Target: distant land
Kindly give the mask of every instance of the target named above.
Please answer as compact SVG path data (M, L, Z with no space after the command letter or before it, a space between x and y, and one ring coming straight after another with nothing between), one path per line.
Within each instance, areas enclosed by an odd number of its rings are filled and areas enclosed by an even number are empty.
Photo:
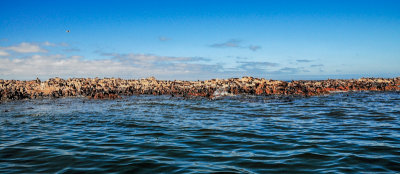
M262 96L277 95L290 96L288 95L305 96L311 96L328 94L332 92L359 91L400 91L400 77L392 78L371 78L349 79L345 80L341 79L315 80L298 80L289 82L276 80L269 80L262 78L247 77L223 79L214 79L202 81L160 80L151 77L149 78L134 80L128 80L117 78L71 78L67 79L57 78L51 78L45 81L39 79L27 81L13 80L0 80L0 101L13 100L44 98L77 97L87 97L93 99L115 99L123 96L147 94L154 95L167 95L183 97L200 97L213 98L221 96L244 94Z

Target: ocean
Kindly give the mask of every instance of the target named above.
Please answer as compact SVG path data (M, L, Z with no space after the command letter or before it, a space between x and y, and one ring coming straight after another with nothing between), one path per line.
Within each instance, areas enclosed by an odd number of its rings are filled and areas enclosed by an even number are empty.
M187 99L178 97L145 95L129 96L114 100L92 100L84 98L70 98L11 101L0 103L0 173L219 173L367 173L400 173L400 92L348 92L312 97L278 97L228 96L215 99L197 98Z

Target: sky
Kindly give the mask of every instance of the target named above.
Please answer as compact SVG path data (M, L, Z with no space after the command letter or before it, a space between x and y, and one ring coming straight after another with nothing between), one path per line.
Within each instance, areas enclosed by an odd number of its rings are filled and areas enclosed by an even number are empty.
M400 77L400 1L342 0L323 1L319 0L265 0L261 1L249 0L211 1L207 0L157 1L146 0L138 1L77 1L73 0L63 1L36 1L2 0L0 7L0 79L12 79L27 80L39 78L44 79L55 77L69 78L76 77L110 77L130 79L146 78L151 76L165 80L199 80L248 76L270 79L285 80L372 77Z

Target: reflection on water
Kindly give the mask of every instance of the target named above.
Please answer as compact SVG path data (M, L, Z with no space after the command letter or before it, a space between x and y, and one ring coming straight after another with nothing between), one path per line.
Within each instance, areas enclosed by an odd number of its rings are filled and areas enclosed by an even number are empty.
M400 171L400 94L393 92L359 92L355 93L341 93L318 97L286 99L278 99L239 96L224 98L217 100L172 98L168 96L134 96L116 100L89 100L81 98L49 99L0 103L0 173L15 173L28 172L32 173L111 172L125 172L152 173L156 172L177 173L198 173L221 172L248 173L293 172L303 173L336 172L373 172L395 173Z

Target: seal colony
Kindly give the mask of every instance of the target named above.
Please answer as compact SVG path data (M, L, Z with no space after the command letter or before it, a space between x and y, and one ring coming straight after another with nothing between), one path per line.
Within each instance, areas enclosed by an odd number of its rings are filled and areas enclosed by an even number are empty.
M279 95L288 95L311 96L327 94L337 91L339 92L352 91L400 91L400 77L392 78L366 78L343 80L338 79L318 80L301 80L288 82L275 80L267 80L263 78L244 77L240 78L220 79L216 79L201 81L184 81L176 80L172 81L164 80L157 80L153 77L136 80L128 80L117 78L106 78L102 79L96 78L70 78L66 80L61 78L54 78L44 81L38 79L29 81L11 80L0 80L0 97L1 101L10 100L14 100L44 98L54 98L80 96L87 97L93 99L115 99L125 95L138 95L142 94L161 95L167 95L185 97L200 97L213 98L222 95L232 95L245 94L262 96Z

